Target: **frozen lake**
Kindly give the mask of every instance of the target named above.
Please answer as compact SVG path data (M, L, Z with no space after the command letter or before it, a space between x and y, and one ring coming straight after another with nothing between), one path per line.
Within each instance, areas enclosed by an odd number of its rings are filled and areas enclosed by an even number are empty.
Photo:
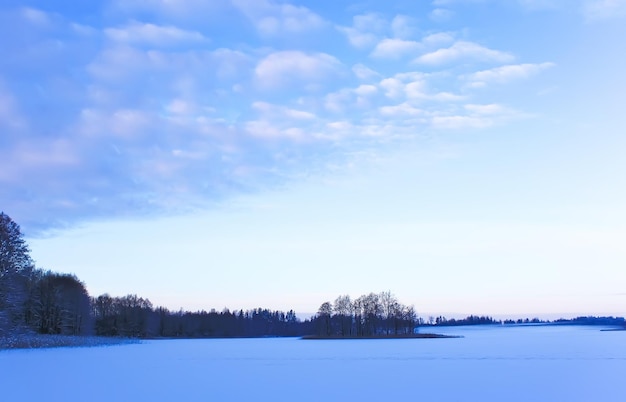
M147 341L141 344L88 348L69 348L38 350L0 351L0 388L3 401L246 401L350 401L413 400L444 401L582 401L619 400L625 396L624 379L626 372L626 331L602 332L596 327L549 326L545 327L471 327L441 328L436 332L463 335L461 339L429 339L305 341L293 338L188 340Z

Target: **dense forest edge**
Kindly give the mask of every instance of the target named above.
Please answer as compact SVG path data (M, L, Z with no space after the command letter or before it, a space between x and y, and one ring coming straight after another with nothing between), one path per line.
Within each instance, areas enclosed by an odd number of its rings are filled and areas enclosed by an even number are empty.
M0 349L64 346L92 346L125 342L134 339L179 338L291 337L297 336L312 339L436 338L443 336L424 333L419 329L442 326L500 324L545 324L550 322L537 319L497 320L487 316L469 316L464 319L447 319L442 316L425 319L418 316L414 307L402 305L391 292L370 293L354 299L347 295L338 296L334 302L323 302L317 313L305 320L300 320L292 309L286 312L261 308L242 310L176 311L152 304L148 299L133 294L119 297L105 294L94 297L89 295L84 284L73 274L60 273L36 268L19 226L5 212L0 212ZM623 317L578 317L574 319L558 319L550 324L598 325L626 327Z

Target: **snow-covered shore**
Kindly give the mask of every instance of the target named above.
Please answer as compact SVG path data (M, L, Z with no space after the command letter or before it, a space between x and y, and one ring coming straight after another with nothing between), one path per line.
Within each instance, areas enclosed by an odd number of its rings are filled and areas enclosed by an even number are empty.
M14 334L10 335L0 336L0 350L11 349L51 348L56 347L90 347L112 345L132 343L137 343L141 341L134 339L107 337L85 336L51 335L29 334Z

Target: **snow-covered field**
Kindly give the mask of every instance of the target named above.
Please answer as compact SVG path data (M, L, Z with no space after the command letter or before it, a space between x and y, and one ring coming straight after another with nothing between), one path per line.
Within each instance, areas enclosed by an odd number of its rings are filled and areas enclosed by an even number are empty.
M465 336L459 339L431 339L306 341L297 339L240 339L147 341L139 344L85 348L68 348L0 351L0 400L5 401L369 401L393 400L414 401L584 401L621 400L626 394L624 383L626 372L626 331L602 332L597 328L581 327L456 327L437 331Z

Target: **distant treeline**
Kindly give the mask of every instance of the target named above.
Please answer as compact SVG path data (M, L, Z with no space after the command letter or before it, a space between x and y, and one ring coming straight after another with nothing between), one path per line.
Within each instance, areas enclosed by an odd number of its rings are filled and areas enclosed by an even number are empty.
M93 298L89 295L84 285L75 275L58 273L35 268L19 227L8 215L0 212L0 336L22 333L77 335L91 335L148 338L159 337L176 338L298 336L319 333L327 335L366 336L381 334L405 334L412 333L417 323L417 316L413 308L401 305L390 292L364 295L352 301L349 296L339 296L334 307L329 303L324 303L316 316L300 321L293 310L286 312L260 308L249 310L196 311L171 311L163 307L155 307L148 299L133 295L115 297L105 294Z
M308 320L300 320L293 310L286 312L260 308L249 310L171 311L163 307L154 307L150 301L136 295L113 297L106 294L91 298L83 284L75 275L58 273L35 268L19 227L8 215L0 211L0 337L32 333L70 335L93 335L140 338L191 338L289 336L315 335L323 337L348 337L399 336L413 334L418 326L428 326L530 323L545 323L538 319L497 321L490 317L473 315L463 319L447 319L442 316L429 318L427 322L418 317L413 306L404 306L391 292L371 293L352 299L347 295L337 297L334 303L324 302L317 313ZM624 325L624 317L579 317L573 320L557 319L556 324Z
M349 336L396 335L413 333L418 321L414 308L402 305L390 292L373 293L351 300L349 296L339 296L333 305L329 302L322 304L318 313L309 319L300 321L293 310L286 312L260 308L248 310L173 311L153 305L148 299L133 295L115 297L105 294L93 298L89 295L84 285L75 275L58 273L35 268L19 227L8 215L0 212L0 336L18 333L28 333L74 335L91 335L148 338L159 337L174 338L296 336L316 334Z
M107 294L91 298L84 285L75 275L58 273L35 268L19 227L6 213L0 212L0 337L9 335L30 333L72 335L94 335L147 338L152 337L244 337L305 335L313 332L315 319L300 321L293 310L285 312L259 308L245 311L201 311L197 312L179 311L172 312L162 307L153 307L151 301L135 295L112 297Z
M477 316L471 315L463 319L456 319L452 318L448 319L443 316L434 317L430 316L427 322L421 322L421 326L459 326L474 325L497 324L501 324L501 321L494 320L492 317L486 316Z
M463 319L448 319L442 316L434 317L430 316L428 322L420 321L420 326L457 326L478 325L501 324L505 325L534 324L550 324L573 325L594 325L617 326L622 326L626 325L624 317L616 317L610 316L606 317L592 316L583 316L570 319L561 318L554 320L544 320L537 318L527 318L514 320L510 319L500 320L496 320L488 316L477 316L471 315Z
M586 325L593 325L624 326L626 325L624 317L618 317L608 316L604 317L590 316L581 316L571 319L566 319L562 318L553 321L553 323L558 324Z
M117 336L147 338L161 337L170 338L250 337L277 336L300 336L310 333L312 322L299 320L293 310L286 312L269 310L260 308L249 310L230 311L226 309L220 312L214 310L193 312L180 310L173 312L163 307L153 308L149 300L132 295L121 297L112 297L106 294L91 299L92 312L95 322L95 334L105 336Z

